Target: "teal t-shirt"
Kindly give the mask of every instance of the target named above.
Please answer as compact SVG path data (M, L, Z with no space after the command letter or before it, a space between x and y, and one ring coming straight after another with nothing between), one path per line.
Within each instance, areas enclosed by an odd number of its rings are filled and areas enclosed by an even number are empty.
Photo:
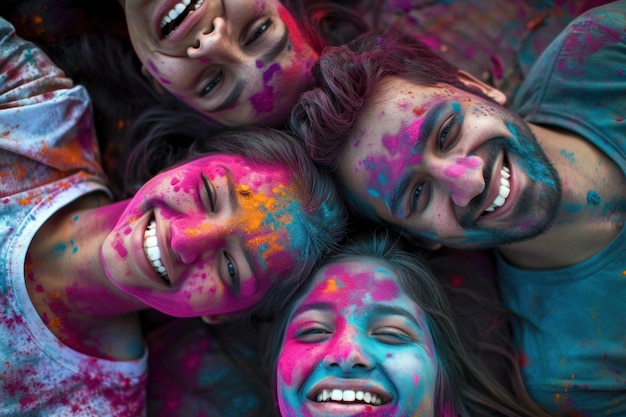
M580 416L626 416L626 230L623 230L610 245L583 263L563 269L546 271L531 271L514 268L499 257L498 268L503 298L508 306L526 320L514 324L515 340L523 355L523 375L530 394L540 404L563 415ZM613 159L622 170L626 172L626 1L619 1L589 11L577 19L553 42L539 59L516 94L512 108L529 122L563 128L585 137ZM626 201L607 202L591 200L589 204L603 204L606 210L626 210Z

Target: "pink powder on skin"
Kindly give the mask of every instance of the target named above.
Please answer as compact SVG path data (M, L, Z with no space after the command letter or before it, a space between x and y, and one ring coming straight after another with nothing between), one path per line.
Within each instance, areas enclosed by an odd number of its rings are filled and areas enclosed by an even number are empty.
M473 169L477 168L481 166L481 160L475 156L464 158L459 158L456 160L457 164L449 167L444 170L445 174L453 178L460 178L466 173L468 169Z

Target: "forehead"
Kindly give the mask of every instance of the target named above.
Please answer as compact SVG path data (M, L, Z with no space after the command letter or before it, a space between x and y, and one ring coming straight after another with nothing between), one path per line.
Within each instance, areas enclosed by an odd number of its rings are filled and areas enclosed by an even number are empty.
M307 302L321 302L333 304L339 307L350 307L355 305L359 308L368 308L373 304L380 302L390 303L399 301L413 303L400 286L397 276L390 269L386 262L377 259L364 257L354 257L335 262L325 266L314 274L312 287L303 299Z

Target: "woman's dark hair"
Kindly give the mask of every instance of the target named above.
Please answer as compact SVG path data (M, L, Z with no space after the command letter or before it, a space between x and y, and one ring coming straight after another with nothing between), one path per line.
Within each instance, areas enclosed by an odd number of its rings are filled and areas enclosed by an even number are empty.
M510 362L510 376L512 388L504 387L485 367L481 366L477 356L477 341L471 338L458 323L448 298L440 282L434 275L425 258L404 248L398 236L385 229L381 231L353 236L335 253L324 260L317 269L327 265L357 258L368 258L382 261L396 276L403 289L424 311L440 362L440 371L437 378L435 416L482 417L549 417L549 413L543 410L528 396L522 381L518 363L513 353L497 348L492 349L493 354L504 355ZM288 307L278 315L266 348L267 361L272 367L274 393L276 397L276 367L286 327L293 310L310 285L313 279L308 279L309 285L303 287ZM483 343L480 349L489 349Z

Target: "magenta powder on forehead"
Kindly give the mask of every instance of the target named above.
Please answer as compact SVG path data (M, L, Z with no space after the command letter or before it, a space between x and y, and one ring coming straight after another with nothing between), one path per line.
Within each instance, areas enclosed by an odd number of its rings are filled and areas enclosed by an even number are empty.
M377 302L389 301L397 298L400 294L399 290L398 285L394 280L390 279L386 279L382 281L379 281L372 287L371 294L374 301Z

